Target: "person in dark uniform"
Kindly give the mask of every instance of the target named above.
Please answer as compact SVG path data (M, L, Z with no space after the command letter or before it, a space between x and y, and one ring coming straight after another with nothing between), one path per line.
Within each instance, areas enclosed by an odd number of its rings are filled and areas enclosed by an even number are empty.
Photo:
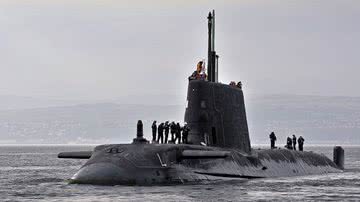
M172 122L171 122L170 126L171 140L172 143L175 143L175 139L174 135L176 131L176 125L174 121Z
M178 140L178 144L182 143L181 142L181 127L179 121L175 126L175 138L174 142L175 144L177 139Z
M164 123L160 123L162 124L159 124L158 129L158 135L157 142L163 144L163 135L164 127Z
M298 148L299 146L299 151L303 151L303 145L305 140L304 139L301 135L298 139L298 144L299 144Z
M237 84L237 87L241 89L242 89L242 82L240 80Z
M287 137L287 143L286 147L290 150L292 150L292 139L289 137Z
M293 146L293 150L296 150L297 139L295 135L293 134L292 140Z
M187 137L188 139L188 134L190 130L188 126L187 125L186 123L183 128L182 136L182 140L183 144L188 144Z
M157 128L156 121L157 120L153 121L152 128L152 142L155 142L156 140L156 134Z
M170 128L169 121L166 121L164 125L165 135L164 143L167 144L168 141L169 129Z
M277 141L276 136L274 132L270 132L272 133L269 135L271 143L271 149L277 148L275 146L276 139Z

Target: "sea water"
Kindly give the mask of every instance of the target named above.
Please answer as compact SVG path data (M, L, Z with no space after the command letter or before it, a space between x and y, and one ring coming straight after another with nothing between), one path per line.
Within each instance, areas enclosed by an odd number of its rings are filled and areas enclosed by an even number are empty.
M349 200L360 201L360 146L344 146L345 152L345 171L341 173L292 177L262 179L222 181L195 185L153 186L112 186L80 185L68 184L68 180L87 160L65 159L57 159L57 153L64 151L92 150L94 146L31 146L13 145L11 146L0 146L0 201L271 201L275 200L282 201L317 201L321 200L336 201ZM324 154L332 159L333 146L309 146L304 149Z

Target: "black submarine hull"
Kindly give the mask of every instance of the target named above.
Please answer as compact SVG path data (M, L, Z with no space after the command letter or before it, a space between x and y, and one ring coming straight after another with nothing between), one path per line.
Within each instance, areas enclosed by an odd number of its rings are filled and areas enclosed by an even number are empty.
M179 184L194 183L224 180L240 180L257 178L280 177L297 176L317 174L322 174L342 171L335 163L325 156L311 152L303 152L284 149L262 150L254 150L250 153L244 153L242 150L182 144L178 145L172 144L163 145L155 144L118 144L116 145L102 145L95 148L90 158L71 179L69 183L84 184L111 185L143 185L166 184Z
M184 119L190 130L187 139L187 144L149 144L143 136L142 122L138 120L137 136L132 144L118 144L97 146L94 151L72 152L59 153L59 158L70 158L89 159L71 179L70 183L108 185L141 185L197 183L207 181L230 180L240 180L258 178L298 176L316 174L322 174L334 172L342 172L344 157L344 150L340 146L334 154L337 164L325 156L320 154L283 149L261 150L255 150L251 148L242 83L231 82L231 85L223 84L218 81L218 56L215 51L215 11L208 15L208 77L197 70L189 78L187 97L187 106Z

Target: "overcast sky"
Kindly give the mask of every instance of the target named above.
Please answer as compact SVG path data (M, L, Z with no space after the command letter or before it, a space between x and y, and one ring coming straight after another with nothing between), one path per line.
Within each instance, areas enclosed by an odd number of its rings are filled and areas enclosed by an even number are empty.
M208 1L204 0L186 1L182 0L170 1L76 0L0 0L0 95L12 95L68 99L115 99L122 96L149 94L175 94L185 95L188 75L192 73L198 60L206 58L207 42L207 26L206 17L209 10L216 9L216 49L220 57L220 80L225 83L241 80L247 93L325 95L360 96L360 25L360 0L303 0L299 1L269 0Z

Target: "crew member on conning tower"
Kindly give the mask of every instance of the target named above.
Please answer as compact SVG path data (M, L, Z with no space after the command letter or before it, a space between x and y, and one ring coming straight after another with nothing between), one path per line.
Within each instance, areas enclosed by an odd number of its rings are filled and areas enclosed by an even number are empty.
M237 87L241 89L242 89L242 82L240 80L237 84Z
M189 78L189 80L206 80L207 78L207 76L205 72L205 63L203 61L199 61L197 64L196 69L197 70L193 72L193 73Z

